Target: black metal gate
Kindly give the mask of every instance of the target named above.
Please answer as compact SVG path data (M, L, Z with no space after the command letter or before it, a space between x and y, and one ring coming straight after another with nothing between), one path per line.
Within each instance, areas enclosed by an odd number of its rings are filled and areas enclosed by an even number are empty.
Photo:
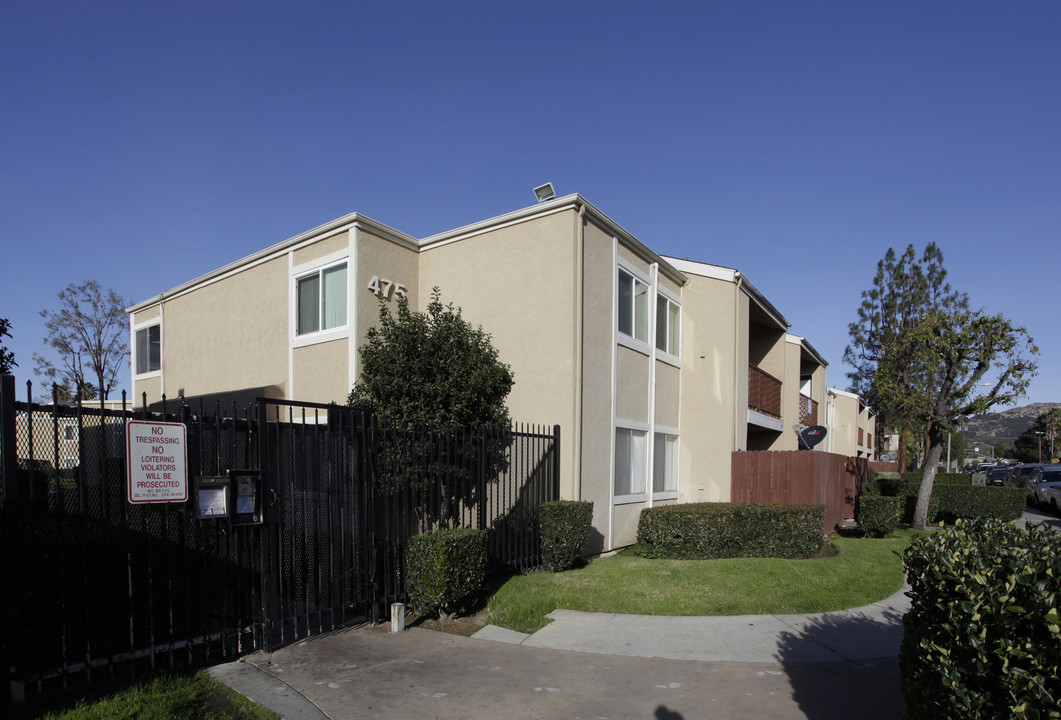
M537 507L558 497L559 428L481 428L461 435L379 429L372 414L348 407L263 399L242 408L164 403L153 411L86 405L39 404L15 399L14 377L3 375L0 389L0 664L8 674L0 706L31 700L49 692L134 679L156 671L205 664L265 650L358 622L382 620L390 602L405 600L404 553L410 535L440 527L467 526L490 530L490 559L522 570L539 564ZM261 472L260 523L198 518L191 490L187 502L132 504L127 499L126 425L133 420L182 423L186 428L188 478L222 476L235 469Z

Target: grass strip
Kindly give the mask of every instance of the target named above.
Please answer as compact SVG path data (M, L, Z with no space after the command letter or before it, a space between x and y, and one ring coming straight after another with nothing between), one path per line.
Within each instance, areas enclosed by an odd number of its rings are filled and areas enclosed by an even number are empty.
M165 720L278 720L278 716L244 697L212 678L202 671L189 675L159 677L103 697L80 701L73 707L65 710L51 711L38 716L42 720L120 720L124 719Z
M916 535L913 531L898 531L883 539L837 537L832 541L837 551L835 556L804 560L761 559L679 560L643 559L629 552L596 560L582 568L561 573L535 572L510 578L492 594L488 602L489 623L521 632L533 632L549 623L545 615L555 609L632 614L712 616L723 615L813 613L858 607L876 602L896 592L903 585L902 553Z

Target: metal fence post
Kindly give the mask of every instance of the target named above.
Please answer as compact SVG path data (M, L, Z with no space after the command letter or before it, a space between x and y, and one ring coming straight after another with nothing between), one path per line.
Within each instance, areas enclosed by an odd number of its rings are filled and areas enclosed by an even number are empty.
M22 599L21 552L20 543L22 534L19 530L19 499L16 431L15 380L14 375L0 375L0 461L2 465L3 519L6 550L4 583L6 590L7 611L8 657L5 664L9 669L9 696L11 705L22 704L26 698L23 677L23 664L25 660L24 629Z
M554 442L554 451L553 455L554 465L553 472L552 495L551 500L560 500L561 446L560 447L561 437L561 428L559 424L553 426Z

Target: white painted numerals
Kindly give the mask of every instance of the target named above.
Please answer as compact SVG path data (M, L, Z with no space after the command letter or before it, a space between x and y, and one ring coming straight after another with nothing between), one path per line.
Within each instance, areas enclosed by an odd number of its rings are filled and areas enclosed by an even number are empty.
M385 299L390 299L393 293L393 298L399 302L405 302L407 299L407 290L404 284L400 283L396 283L391 280L377 276L374 276L368 285L368 289L378 297Z

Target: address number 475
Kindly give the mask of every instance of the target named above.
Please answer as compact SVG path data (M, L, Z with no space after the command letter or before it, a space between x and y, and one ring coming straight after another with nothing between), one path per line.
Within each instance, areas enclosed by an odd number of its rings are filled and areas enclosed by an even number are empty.
M407 299L407 290L405 285L401 283L396 283L391 280L377 276L374 276L368 285L368 289L378 297L389 300L393 294L394 299L400 302L405 302Z

